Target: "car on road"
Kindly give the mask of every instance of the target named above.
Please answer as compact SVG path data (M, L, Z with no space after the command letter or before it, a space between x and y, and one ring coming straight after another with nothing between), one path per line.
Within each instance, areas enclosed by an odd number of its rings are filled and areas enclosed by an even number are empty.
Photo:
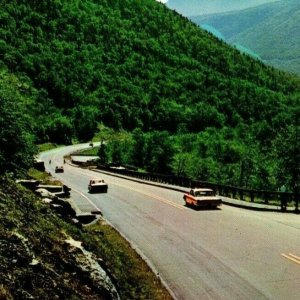
M91 179L88 186L88 189L90 193L98 192L107 193L108 188L108 184L102 179Z
M191 189L189 193L184 194L183 198L185 202L186 206L199 207L217 207L221 205L222 201L220 197L216 196L214 191L212 189L204 188L194 188L196 189Z
M64 169L63 166L56 166L55 169L55 173L64 173Z

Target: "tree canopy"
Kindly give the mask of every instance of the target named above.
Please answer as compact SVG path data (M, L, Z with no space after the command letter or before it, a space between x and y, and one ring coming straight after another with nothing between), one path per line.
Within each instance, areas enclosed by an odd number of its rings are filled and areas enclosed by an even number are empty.
M30 93L27 86L23 84L15 77L4 71L0 71L0 152L0 174L2 174L6 171L10 171L20 173L31 165L33 160L33 155L35 151L34 144L34 139L32 127L31 128L32 121L26 112L27 110L26 105L31 105L27 101L28 99L21 94Z
M99 122L116 130L133 131L132 138L123 142L133 146L124 148L112 141L113 149L102 149L104 160L108 154L120 161L127 160L153 171L176 172L228 182L238 182L244 185L264 185L275 186L274 173L265 161L273 162L269 152L279 133L294 124L294 109L299 107L300 89L300 79L266 65L236 50L157 1L151 0L134 0L112 1L83 0L53 1L20 0L8 1L2 0L0 16L0 66L27 84L32 94L20 91L32 105L30 110L24 110L22 121L28 117L37 142L71 143L73 139L87 142L96 133ZM143 145L146 157L134 152L134 145ZM265 171L270 175L265 183L261 178ZM182 143L188 139L189 148Z

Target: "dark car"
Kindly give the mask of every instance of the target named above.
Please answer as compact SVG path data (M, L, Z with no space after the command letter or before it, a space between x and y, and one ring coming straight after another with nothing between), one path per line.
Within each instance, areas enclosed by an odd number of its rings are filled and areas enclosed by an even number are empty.
M56 166L55 171L55 173L64 173L64 169L63 166Z

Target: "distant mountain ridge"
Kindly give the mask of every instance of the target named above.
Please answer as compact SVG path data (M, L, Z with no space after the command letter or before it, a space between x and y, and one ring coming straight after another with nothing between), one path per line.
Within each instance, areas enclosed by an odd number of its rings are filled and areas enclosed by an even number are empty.
M226 42L226 39L224 35L219 31L215 28L207 24L200 24L201 28L211 33L218 38ZM233 43L233 44L235 47L236 48L243 53L247 54L253 57L254 58L261 60L261 57L256 53L250 49L249 49L238 43Z
M295 0L289 0L285 1L279 1L244 10L243 11L192 17L190 19L199 25L205 24L205 27L209 26L220 32L224 36L226 41L232 44L239 44L247 48L252 50L260 56L264 62L279 68L295 73L300 74L300 2Z
M244 9L255 6L276 1L277 0L250 0L246 1L234 0L168 0L166 4L169 8L174 9L178 12L186 16L191 16L207 14L218 13Z

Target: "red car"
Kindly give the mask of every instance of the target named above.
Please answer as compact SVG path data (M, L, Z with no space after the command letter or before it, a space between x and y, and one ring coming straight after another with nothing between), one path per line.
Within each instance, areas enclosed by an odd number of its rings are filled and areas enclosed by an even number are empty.
M186 206L203 207L215 207L219 206L223 203L222 202L221 198L216 196L215 193L212 189L204 188L195 188L197 189L193 189L188 193L184 194L183 198L185 202Z

